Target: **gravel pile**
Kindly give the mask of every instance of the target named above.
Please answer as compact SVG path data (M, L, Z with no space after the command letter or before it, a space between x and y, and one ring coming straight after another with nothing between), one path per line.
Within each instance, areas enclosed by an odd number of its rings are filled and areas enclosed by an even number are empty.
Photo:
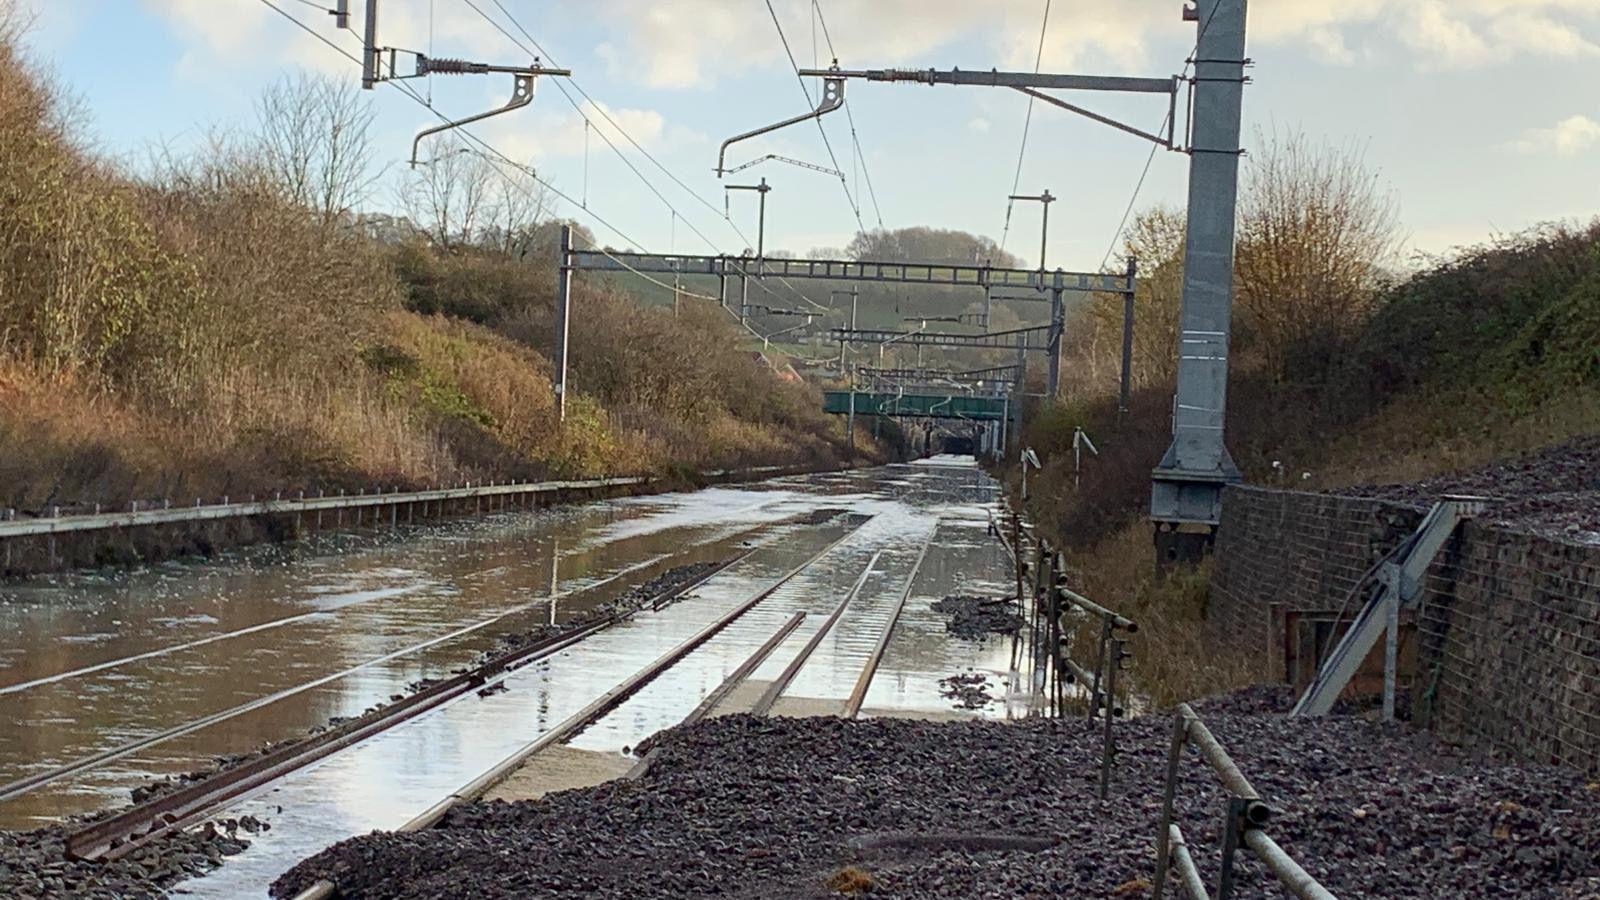
M796 524L811 525L821 525L826 524L845 514L849 511L844 508L835 508L825 507L817 509L798 517L794 520Z
M1474 470L1408 484L1367 486L1338 490L1339 494L1372 497L1424 508L1447 494L1464 494L1494 498L1498 501L1490 506L1484 520L1528 530L1565 535L1600 536L1600 436L1588 436L1518 458Z
M963 639L980 641L990 635L1013 635L1025 625L1024 620L1016 611L1015 598L998 598L963 595L947 596L930 605L932 610L946 617L946 629L948 633Z
M239 853L250 844L242 835L260 832L266 825L248 816L245 820L226 820L204 830L176 835L164 841L159 848L145 848L115 862L101 863L69 860L65 853L66 828L59 826L25 832L0 832L0 897L22 900L53 897L99 900L164 897L164 886L221 866L224 857Z
M985 673L970 671L939 679L941 697L955 700L954 709L980 709L999 699L988 693L989 679Z
M1118 725L1121 753L1108 803L1096 797L1100 734L1094 724L1078 718L1018 722L803 719L726 716L668 732L656 744L661 752L646 777L527 801L476 803L452 814L441 828L418 834L378 833L342 843L298 865L274 885L273 895L286 898L320 877L332 877L346 897L386 898L578 896L631 898L839 896L841 889L887 897L1147 897L1169 719L1149 716ZM1600 886L1600 788L1563 769L1475 765L1419 733L1354 717L1290 720L1277 715L1232 713L1225 701L1206 705L1206 722L1278 813L1268 832L1340 898L1534 897L1575 899ZM1180 822L1208 881L1216 876L1223 795L1210 771L1191 750L1177 794ZM1281 896L1246 853L1240 857L1241 897ZM1245 709L1275 701L1260 694L1239 699Z

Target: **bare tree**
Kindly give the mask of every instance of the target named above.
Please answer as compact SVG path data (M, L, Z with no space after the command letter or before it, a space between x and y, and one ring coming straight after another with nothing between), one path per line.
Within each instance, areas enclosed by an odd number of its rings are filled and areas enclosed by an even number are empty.
M409 173L399 188L399 200L408 217L436 246L447 249L474 243L493 219L495 193L501 176L491 164L456 138L436 137L426 143L424 157Z
M374 109L353 84L321 74L304 73L283 77L265 90L257 102L259 154L276 182L290 200L314 211L325 224L333 221L367 198L382 171L372 165Z
M1141 211L1130 223L1122 239L1123 253L1138 260L1139 270L1134 299L1135 323L1131 372L1133 388L1166 383L1175 375L1178 326L1182 284L1185 219L1183 210L1160 205ZM1076 375L1067 382L1066 392L1080 399L1094 399L1116 391L1120 380L1120 363L1124 313L1121 295L1096 294L1074 310L1065 337Z
M525 258L538 245L538 226L543 222L550 203L550 193L531 167L518 166L512 171L501 170L495 181L496 188L491 193L491 203L482 218L486 223L480 240L484 245L516 258Z
M1235 276L1243 337L1272 369L1280 374L1291 355L1315 353L1366 320L1395 261L1401 239L1397 199L1367 166L1360 148L1310 144L1300 133L1257 136L1262 149L1251 157L1242 196Z

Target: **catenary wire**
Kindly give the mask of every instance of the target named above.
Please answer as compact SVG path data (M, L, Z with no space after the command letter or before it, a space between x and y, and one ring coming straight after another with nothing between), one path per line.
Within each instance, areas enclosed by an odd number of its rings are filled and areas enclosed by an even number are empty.
M573 206L578 206L574 199L524 166L512 160L492 145L464 127L455 129L488 152L484 157L502 178L524 190L528 190L518 180L509 178L492 156L524 172L531 179ZM361 59L312 29L271 0L259 1L306 33L357 65L361 65ZM664 289L671 290L672 286L629 265L596 243L591 245L597 251L609 258L621 268ZM445 122L451 121L429 104L407 84L385 80L385 84L389 85ZM584 209L588 216L627 242L636 246L643 246L592 209ZM739 317L740 325L756 337L767 338ZM691 292L682 292L688 296L720 302L719 298ZM729 310L730 315L738 315Z
M884 229L883 219L874 187L849 103L846 103L845 110L855 152L860 159L861 173L866 182L868 193L872 203L879 229ZM820 5L820 0L813 0L812 6L816 14L816 19L820 26L831 57L837 59L837 52L834 47L826 21ZM859 183L856 193L859 197Z
M593 124L588 115L566 89L565 84L570 84L590 105L593 109L640 153L694 199L724 220L747 247L753 245L751 239L726 212L720 211L708 200L684 182L645 148L625 129L572 77L556 82L556 87L584 120L587 128ZM553 65L559 65L546 49L500 0L491 0L536 51ZM779 277L778 281L799 299L819 310L827 308L810 298L786 278ZM525 52L530 52L469 0L468 4ZM758 281L758 286L769 295L778 296L762 281ZM620 153L615 146L611 145L614 152Z
M1011 193L1015 195L1019 188L1029 134L1035 98L1031 93L1028 100ZM1046 0L1042 20L1036 54L1034 73L1038 73L1042 64L1042 57L1051 7L1051 0ZM1008 197L999 250L1004 253L1008 240L1015 200Z
M840 172L839 181L861 232L868 231L861 217L859 206L849 187L830 142L819 117L814 120L835 170ZM769 12L791 67L795 74L808 105L814 108L815 104L803 77L799 76L799 68L777 15L771 0L765 0Z

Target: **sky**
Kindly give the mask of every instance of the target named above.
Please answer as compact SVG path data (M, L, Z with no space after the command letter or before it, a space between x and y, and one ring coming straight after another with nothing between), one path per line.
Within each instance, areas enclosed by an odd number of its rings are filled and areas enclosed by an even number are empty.
M540 77L534 104L474 126L474 133L572 198L555 211L589 225L604 242L655 252L737 252L754 243L757 196L722 186L768 178L767 247L801 251L846 245L858 227L925 225L987 234L1035 265L1039 251L1039 204L1015 204L1007 231L1007 194L1052 192L1047 263L1073 270L1098 269L1111 249L1126 209L1184 202L1189 157L1160 148L1141 183L1151 145L1138 138L1039 103L1022 152L1028 98L1003 88L848 82L846 108L821 119L833 157L810 122L733 146L729 166L773 153L842 171L844 178L770 160L719 181L713 171L722 139L809 110L773 17L802 68L837 58L844 68L1033 69L1047 5L1041 66L1044 71L1165 77L1181 72L1197 34L1176 0L772 0L689 0L380 0L379 44L503 65L528 63L524 30L573 78ZM1273 134L1299 132L1315 142L1356 149L1399 202L1410 251L1437 253L1555 219L1589 219L1600 213L1600 0L1255 0L1249 20L1244 146L1259 147ZM255 99L273 80L301 68L358 80L357 65L258 0L15 0L33 7L32 53L84 104L95 148L134 166L152 147L196 145L212 130L250 127ZM370 93L377 112L377 165L387 165L389 184L404 176L413 133L439 119L390 85ZM511 75L494 74L407 81L445 115L459 117L501 106L510 97ZM1164 96L1078 94L1071 99L1149 131L1167 114ZM359 30L337 30L326 0L272 0L282 11L348 52L360 48ZM374 209L394 206L388 183L369 200Z

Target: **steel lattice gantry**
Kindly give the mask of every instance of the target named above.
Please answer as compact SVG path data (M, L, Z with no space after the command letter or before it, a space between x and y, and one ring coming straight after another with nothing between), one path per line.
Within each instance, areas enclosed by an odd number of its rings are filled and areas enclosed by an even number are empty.
M906 343L910 345L1013 349L1048 352L1048 393L1054 397L1059 384L1061 337L1064 325L1063 294L1068 291L1120 294L1131 307L1137 272L1131 262L1126 273L1097 273L1018 269L985 265L942 264L806 259L779 259L749 256L657 254L573 248L570 226L563 226L558 272L555 388L559 412L564 412L570 308L571 273L578 271L624 272L642 275L706 276L719 278L719 298L725 298L728 277L858 281L980 288L993 300L1048 295L1051 303L1051 325L978 335L834 329L832 339L844 342Z
M780 259L743 256L706 256L615 252L573 249L567 252L566 267L577 270L713 276L890 282L948 286L1032 288L1037 291L1065 290L1125 294L1133 292L1134 277L1130 274L1027 270L981 265L945 265L839 260Z
M824 392L824 411L833 414L861 414L894 417L956 419L974 421L999 421L1009 414L1009 397L1001 395L951 395L840 390Z

